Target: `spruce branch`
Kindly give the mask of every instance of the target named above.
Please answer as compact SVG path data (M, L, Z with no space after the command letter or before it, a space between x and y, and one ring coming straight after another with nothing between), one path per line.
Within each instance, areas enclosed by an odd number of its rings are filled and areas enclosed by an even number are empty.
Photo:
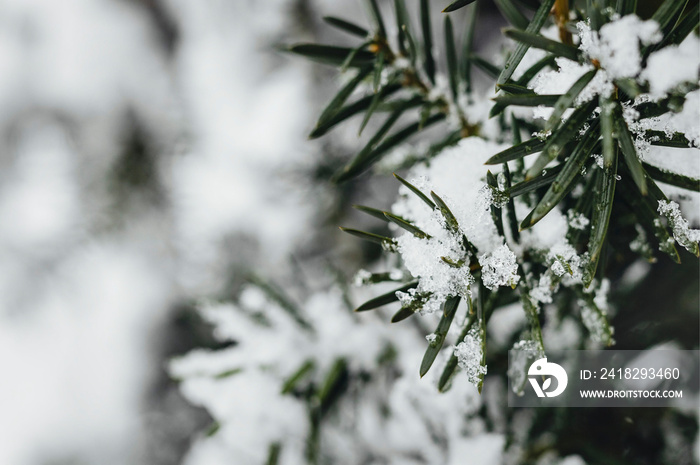
M486 122L471 123L459 102L462 97L473 100L472 65L495 81L496 93L489 115L502 133L490 136L499 142L512 139L510 147L489 152L485 164L495 166L478 180L484 184L482 203L490 223L478 225L492 232L501 249L477 250L463 205L454 201L455 191L442 197L441 179L432 180L426 193L399 175L394 175L420 207L432 213L428 219L361 206L355 208L397 228L397 238L342 227L345 232L379 244L402 257L413 252L403 241L431 251L425 276L412 268L413 280L399 279L403 287L371 299L356 310L363 311L398 302L402 305L391 322L442 309L439 325L431 337L418 373L425 376L442 349L460 300L467 302L468 312L458 342L466 354L479 354L479 361L465 364L480 392L486 363L486 326L491 311L506 299L520 300L530 326L526 346L545 352L538 308L560 291L586 306L583 325L592 326L591 337L611 345L613 331L591 293L598 292L609 273L607 259L619 245L614 233L632 224L654 241L657 249L679 262L678 243L695 255L700 254L700 232L691 229L655 181L698 192L700 181L687 174L657 167L643 159L644 150L656 146L682 148L698 144L694 137L676 130L660 130L648 122L682 114L688 95L699 90L695 77L665 90L662 96L654 95L653 85L645 74L655 54L686 39L698 25L698 18L684 12L686 2L665 1L653 16L661 35L631 29L639 57L636 70L619 69L615 60L627 59L596 46L623 20L641 27L636 16L636 1L617 0L613 9L601 10L597 1L588 1L582 10L572 10L568 0L519 1L497 0L497 7L514 27L503 32L517 43L501 68L473 53L476 4L465 28L461 52L457 54L454 17L445 16L443 41L434 41L429 0L419 1L421 41L412 29L402 1L395 0L397 39L387 38L386 25L374 1L369 2L374 20L373 32L337 18L327 22L366 41L354 48L319 45L294 49L313 59L358 70L325 108L314 132L318 136L355 114L365 112L361 130L375 113L389 113L361 150L333 179L341 183L368 170L388 152L428 126L439 126L449 117L459 123L428 150L431 156L467 137L480 134ZM559 251L527 245L544 219L558 209L566 214L568 227ZM440 377L439 390L445 390L462 360L455 349ZM434 49L443 43L448 91L441 92ZM575 68L565 87L548 92L542 76L559 76ZM529 48L541 49L546 55L514 76ZM513 107L535 108L546 115L544 124L513 112ZM558 28L559 41L539 34L548 20ZM370 83L370 94L347 104L362 83ZM417 107L419 119L398 128L400 120ZM638 248L638 255L653 261L649 244ZM468 5L471 1L455 1L444 10L450 12ZM431 289L436 276L450 284ZM531 139L521 141L521 129L534 133ZM525 205L530 213L517 219L516 212ZM394 281L379 273L372 282ZM523 14L522 7L535 11L531 19ZM474 313L471 288L477 293ZM624 219L615 218L618 211L624 212ZM420 158L405 163L408 168Z

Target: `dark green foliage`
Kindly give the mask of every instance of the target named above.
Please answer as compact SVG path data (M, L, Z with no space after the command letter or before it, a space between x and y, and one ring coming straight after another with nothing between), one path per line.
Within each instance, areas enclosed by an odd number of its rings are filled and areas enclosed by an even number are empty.
M520 11L514 3L510 0L493 0L499 10L508 21L512 25L520 29L526 29L529 24L529 20Z
M606 239L606 235L613 206L613 201L615 189L618 158L615 152L611 167L603 169L602 175L598 176L598 180L595 191L595 199L591 224L591 237L589 241L588 249L590 262L588 274L584 276L584 285L588 286L595 276L603 247Z
M519 43L506 62L502 71L497 80L497 85L506 83L510 78L527 51L529 47L529 44ZM555 0L544 0L541 4L525 31L530 34L537 34L544 24L550 12Z
M427 373L441 349L448 331L451 325L458 308L460 300L460 297L453 297L448 299L444 305L443 314L439 323L434 333L435 335L435 340L429 344L420 366L420 376L422 377Z
M435 192L423 192L398 174L394 176L440 218L450 238L458 238L463 257L434 257L455 270L467 266L478 287L472 303L471 294L440 296L446 298L433 341L428 345L418 373L424 377L446 346L463 341L471 329L476 329L484 340L482 364L486 362L486 325L493 309L519 300L527 319L527 330L516 338L527 338L544 350L541 324L550 324L533 292L546 272L551 279L551 289L565 288L554 297L557 318L567 317L578 302L591 308L603 320L608 344L613 333L589 286L598 289L603 278L618 277L638 257L655 262L657 250L680 263L671 225L657 211L660 200L667 200L657 181L699 192L700 180L641 161L639 138L658 146L685 148L691 144L684 135L640 130L635 121L681 112L688 92L698 89L696 82L682 84L658 101L635 99L649 92L649 84L637 77L610 80L611 94L591 96L589 85L603 78L604 65L582 54L571 39L577 21L588 20L594 32L610 21L614 12L624 15L646 10L660 25L664 38L657 44L642 47L643 65L652 52L681 42L698 27L697 5L687 1L664 0L658 8L633 0L569 0L565 16L556 10L566 3L554 0L495 0L494 4L512 26L503 33L517 44L500 67L474 50L475 37L481 33L476 13L486 0L444 18L444 30L434 32L431 18L442 6L428 0L419 0L417 10L410 13L402 0L383 3L369 0L372 27L359 26L337 18L326 18L327 23L358 38L353 48L302 43L289 50L354 73L322 112L311 137L318 137L352 116L363 114L360 130L368 133L361 150L333 176L335 182L349 181L370 170L393 149L413 137L429 142L417 153L390 167L400 172L418 162L429 164L435 154L467 137L488 135L497 141L512 144L486 161L491 168L484 180L497 201L488 206L496 230L508 245L516 244L519 282L513 289L502 287L498 294L484 288L479 253L469 241L453 212L462 212L457 205L448 206L440 195L439 179L434 185ZM525 232L557 208L589 220L582 229L571 224L565 236L583 263L584 276L573 285L566 284L566 276L554 276L549 250L533 250L527 241L539 228ZM418 281L403 276L392 280L388 273L375 273L366 279L369 283L395 281L398 288L369 300L355 310L360 312L399 302L396 292L410 292L414 300L396 311L390 321L396 323L414 316L434 295L422 291ZM567 89L541 95L532 90L533 79L545 68L556 69L564 58L586 66L586 71ZM474 124L473 103L479 101L472 76L474 67L480 70L476 77L494 79L498 93L488 114L495 119ZM363 206L354 207L386 225L388 221L421 240L436 240L432 229L387 211ZM338 390L347 367L339 360L317 395L319 400ZM394 238L359 230L340 228L355 236L382 245L386 251L398 250ZM447 390L458 367L457 357L451 352L437 382L439 391ZM550 107L552 112L545 122L523 118L515 107ZM545 51L545 57L514 74L530 47ZM629 251L630 243L640 229L650 243L645 252ZM542 36L539 31L548 23L557 27L561 41ZM393 3L396 27L386 24L390 16L382 17L377 3L386 8ZM489 369L505 370L498 354L489 347ZM459 10L475 2L458 0L443 8L445 13ZM585 456L588 463L614 463L606 454ZM456 341L445 339L453 322L461 322ZM455 318L461 298L469 306L465 319ZM447 92L435 88L440 74L447 78ZM550 418L544 431L559 428L559 418ZM546 451L530 451L533 464ZM700 254L700 247L686 246L692 254ZM494 137L490 124L500 128L501 133ZM423 328L416 318L405 324ZM561 266L572 276L572 265L565 263ZM301 378L313 368L300 367ZM417 15L414 29L409 13ZM387 38L387 31L396 31L395 37ZM351 98L361 88L365 94ZM365 187L361 180L352 186Z
M586 73L573 84L571 88L556 101L554 107L553 111L545 126L545 130L551 130L560 124L562 116L566 110L574 106L574 102L581 92L591 81L597 72L597 70L595 69Z
M476 1L477 0L457 0L452 3L442 11L445 13L455 11L472 3Z
M574 61L578 61L579 55L578 49L572 46L568 45L548 39L540 35L531 33L517 29L506 29L504 32L506 36L518 41L522 44L528 45L531 47L544 50L555 56L567 58Z
M646 82L636 78L615 79L612 95L590 95L586 88L601 73L601 64L583 55L571 40L574 21L587 20L595 31L611 20L611 11L624 15L640 11L637 0L589 0L578 2L559 2L555 0L495 0L496 6L513 27L503 33L517 43L501 68L474 53L474 38L478 33L477 4L469 9L459 48L454 20L460 15L444 16L444 60L436 61L433 24L430 18L435 9L429 0L418 1L418 29L413 29L409 12L402 0L393 0L396 28L388 28L376 0L367 1L373 25L368 29L340 18L324 18L330 25L361 39L354 47L311 44L292 45L289 51L342 68L358 69L324 109L310 137L319 137L343 121L363 112L360 130L372 131L362 149L333 176L335 183L350 181L370 169L393 149L432 127L430 148L407 159L400 167L429 160L442 149L456 144L462 138L480 134L482 123L472 124L463 103L474 101L472 75L474 66L495 81L498 93L489 112L505 134L513 131L512 145L486 161L495 167L484 179L497 201L488 207L498 234L519 243L522 231L540 222L557 206L590 220L590 231L570 227L566 237L579 253L587 252L583 284L588 287L595 279L607 276L608 256L620 256L618 239L607 234L637 224L675 261L681 260L668 228L657 213L658 201L667 199L654 180L700 192L700 180L641 162L634 137L644 137L650 144L671 147L689 147L689 142L683 134L668 134L657 131L640 131L629 122L628 113L640 120L682 110L686 94L698 88L695 82L684 84L659 101L635 101L635 97L650 91ZM462 242L463 258L436 257L452 268L468 267L478 280L481 270L476 249L463 232L448 204L436 192L425 193L399 175L394 175L410 192L442 216L444 229ZM660 43L642 48L645 59L655 50L680 42L699 26L696 13L682 1L666 0L652 14L664 33ZM543 257L547 251L526 251L519 261L517 290L502 293L520 300L529 321L529 337L543 348L538 302L529 295L534 282L523 272L523 263L537 274L551 265ZM537 94L529 86L541 70L558 67L556 58L572 60L589 67L563 94ZM428 371L442 348L461 296L447 296L434 342L429 345L420 368L421 377ZM471 302L460 340L475 326L483 336L486 321L496 303L496 295L479 284L475 314ZM364 206L355 208L385 223L390 222L421 240L432 238L415 223L390 212ZM404 282L400 288L364 302L356 311L370 310L399 300L395 293L420 288L418 281ZM507 111L514 107L550 107L553 111L544 124L509 116ZM391 322L398 322L413 316L431 297L430 293L412 291L414 300L393 315ZM340 228L347 233L380 245L387 251L397 251L397 242L392 238L360 230ZM545 56L525 69L517 80L512 77L529 47L544 50ZM453 354L440 377L438 389L446 390L458 363ZM540 31L550 18L559 31L561 42L540 35ZM447 77L449 96L434 91L438 71ZM475 2L469 0L451 2L443 12L453 12ZM516 199L531 208L526 218L516 218ZM374 273L368 278L370 283L393 281L388 273ZM594 305L579 283L578 299ZM363 96L348 102L359 87L367 90ZM535 136L521 142L522 129ZM396 38L387 39L387 30L396 30ZM562 278L554 276L552 286L558 286ZM700 254L700 248L687 246L692 253ZM575 187L584 192L571 196ZM533 161L524 158L539 153Z
M335 27L353 35L363 38L367 37L369 33L367 29L361 27L353 23L336 17L330 16L326 16L322 19L329 24Z
M568 159L564 162L561 170L556 174L556 178L535 208L522 223L521 228L524 229L532 226L542 219L548 213L573 189L574 183L582 174L582 170L591 158L590 156L597 143L599 132L596 124L590 127L583 139L581 143L577 145Z
M370 310L398 301L398 297L396 296L396 292L405 292L417 286L418 282L413 282L406 285L382 295L372 299L359 306L355 311L360 312Z
M530 154L539 153L545 145L545 141L536 138L534 138L516 145L497 154L487 160L486 164L491 165L495 165L518 159Z
M357 67L368 65L374 63L375 59L375 55L367 50L359 50L354 52L352 48L335 46L314 44L299 44L290 46L287 50L292 53L300 55L317 62L330 65L337 66L345 64L348 66ZM353 57L347 65L345 61L350 53L354 53Z

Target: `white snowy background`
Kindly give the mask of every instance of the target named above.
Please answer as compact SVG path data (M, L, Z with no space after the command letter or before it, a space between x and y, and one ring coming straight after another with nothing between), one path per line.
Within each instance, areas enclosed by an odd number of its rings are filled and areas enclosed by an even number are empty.
M285 190L285 177L313 157L313 147L304 142L315 108L310 67L301 60L287 59L273 50L289 31L304 34L293 1L167 0L1 0L0 5L0 435L0 464L77 464L176 463L169 450L155 451L149 428L160 420L148 400L154 385L164 374L163 348L166 324L175 304L190 296L222 291L233 267L254 266L259 271L274 267L285 257L310 222L310 209L302 196ZM159 195L118 191L112 180L133 126L146 133ZM186 417L168 421L183 428L180 437L189 434Z

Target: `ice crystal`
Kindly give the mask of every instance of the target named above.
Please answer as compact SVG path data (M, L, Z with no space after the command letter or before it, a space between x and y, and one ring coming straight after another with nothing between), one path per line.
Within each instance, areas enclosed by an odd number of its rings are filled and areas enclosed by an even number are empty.
M518 272L518 266L515 254L504 244L489 254L480 256L480 263L482 267L482 278L484 286L490 290L494 290L500 286L508 286L515 287L520 279Z
M540 130L542 131L534 132L530 135L539 139L539 140L544 141L550 136L551 136L552 132L551 130Z
M459 295L462 293L444 294L434 294L422 292L415 288L412 288L406 292L398 291L395 294L402 306L402 307L411 308L418 310L420 314L427 314L437 312L448 297L452 295Z
M564 275L566 273L566 269L565 268L560 261L555 261L550 268L554 274L560 277Z
M552 263L559 262L566 271L567 280L565 284L577 283L581 281L586 263L587 262L585 258L577 254L575 248L565 240L564 240L552 246L547 256L548 263Z
M500 172L497 177L497 182L499 191L504 192L506 191L507 179L504 173Z
M602 169L604 168L604 159L602 154L592 154L592 156L597 166Z
M693 254L698 248L698 242L700 242L700 230L690 228L688 222L681 214L679 206L676 202L660 200L658 204L658 212L667 218L671 227L673 232L673 236L678 243Z
M586 216L581 213L577 212L574 210L569 210L567 213L567 217L569 224L570 228L578 230L584 230L589 225L590 221Z
M482 338L478 327L472 327L467 334L463 341L458 344L454 349L454 353L457 357L459 366L465 371L468 381L476 386L478 386L482 376L486 375L487 371L487 367L482 364L483 353L482 350Z

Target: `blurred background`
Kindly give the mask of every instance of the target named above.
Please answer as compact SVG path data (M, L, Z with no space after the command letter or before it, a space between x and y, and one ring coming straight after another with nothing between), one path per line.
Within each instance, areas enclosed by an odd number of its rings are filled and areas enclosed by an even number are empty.
M304 40L342 41L320 23L324 14L365 19L361 2L334 2L330 0L63 0L0 0L0 457L0 465L180 464L197 435L212 422L208 414L184 400L165 370L168 360L195 347L218 347L209 329L192 310L197 298L233 296L252 272L283 281L299 277L299 262L344 260L350 271L376 254L332 232L341 219L346 220L348 205L364 198L383 199L387 207L395 196L395 184L371 180L337 190L324 180L357 148L356 130L340 131L328 140L310 142L305 139L320 109L339 84L334 71L278 52L279 45ZM674 274L660 272L655 279L678 291L691 320L682 318L691 347L697 335L697 264L691 263ZM499 16L487 9L480 42L488 44L487 56L499 50ZM367 220L352 216L355 225Z
M318 2L288 1L70 0L66 1L3 0L0 4L0 384L0 464L74 464L179 463L193 433L208 423L206 414L185 403L164 371L167 359L211 338L205 329L200 337L189 321L189 303L193 297L227 293L251 266L261 273L279 268L312 227L311 203L325 201L288 188L312 166L319 147L306 143L305 136L317 107L319 79L308 64L277 54L275 46L291 37L312 36Z

